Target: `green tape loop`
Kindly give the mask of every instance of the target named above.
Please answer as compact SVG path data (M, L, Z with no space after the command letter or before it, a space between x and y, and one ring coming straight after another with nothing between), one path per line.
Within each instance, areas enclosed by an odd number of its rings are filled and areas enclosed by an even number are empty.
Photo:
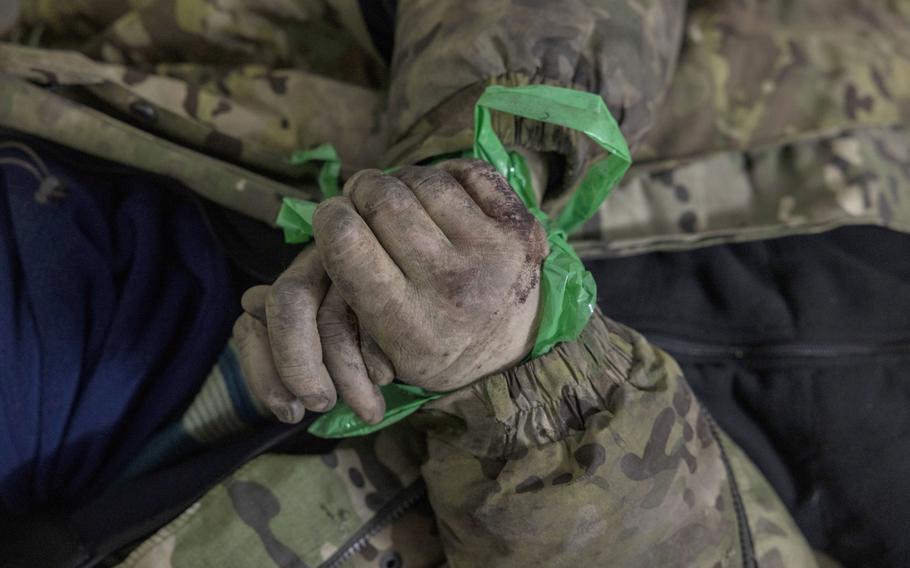
M557 343L576 339L593 313L596 302L596 285L593 278L569 244L566 235L589 219L624 175L631 164L631 157L624 137L601 97L595 94L545 85L533 85L513 88L489 86L475 105L475 120L474 155L490 163L506 178L528 208L543 224L547 231L550 251L542 266L541 291L541 314L537 337L530 358L546 354ZM522 156L505 148L492 129L491 109L581 131L601 146L608 153L592 164L560 214L553 221L539 208Z
M545 85L531 85L520 87L489 86L480 97L475 108L475 156L487 160L512 182L509 153L496 136L490 123L490 109L518 116L561 126L584 133L608 153L593 163L553 225L568 234L580 226L594 214L612 189L623 177L631 164L631 156L626 142L615 120L601 97L592 93ZM517 190L526 203L537 205L526 183L524 190Z

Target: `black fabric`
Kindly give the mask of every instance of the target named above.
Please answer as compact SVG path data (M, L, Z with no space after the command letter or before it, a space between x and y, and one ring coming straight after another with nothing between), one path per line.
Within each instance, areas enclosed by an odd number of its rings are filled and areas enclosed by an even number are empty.
M243 290L258 284L270 284L287 268L295 257L302 250L300 245L285 244L282 232L264 223L204 200L199 200L204 208L207 220L214 236L226 253L234 270L234 284Z
M364 21L375 47L387 64L391 65L394 43L394 34L397 9L397 0L358 0Z
M289 439L299 438L296 443L320 448L320 442L304 431L317 415L308 415L302 423L292 426L277 423L240 437L229 444L207 450L179 463L110 488L106 493L77 509L50 511L28 517L0 518L0 558L6 568L42 566L53 567L84 567L95 566L119 550L139 542L176 517L232 471L257 455Z
M767 476L814 547L825 550L847 566L906 566L910 555L910 399L910 236L874 227L850 227L822 234L594 262L590 266L598 282L600 306L608 315L639 330L678 359L690 384L723 428L737 441Z

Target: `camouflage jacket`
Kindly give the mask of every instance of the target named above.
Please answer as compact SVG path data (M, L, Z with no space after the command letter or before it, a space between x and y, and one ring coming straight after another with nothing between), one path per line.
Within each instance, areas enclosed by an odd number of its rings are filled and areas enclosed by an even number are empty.
M910 231L910 145L906 130L910 107L910 4L905 0L868 3L851 0L749 0L739 1L627 0L398 2L391 66L375 49L357 0L83 0L79 2L22 0L20 22L0 45L0 125L64 143L82 151L176 178L205 197L272 224L281 195L317 197L312 168L290 163L291 152L330 142L338 149L346 174L368 166L403 164L470 147L474 101L487 84L551 83L601 93L633 148L636 165L596 218L573 235L576 249L588 258L820 231L848 224L876 224ZM562 174L548 187L545 206L556 210L601 150L576 133L499 115L495 123L503 142L556 156Z
M509 371L489 377L428 405L407 421L369 437L350 439L327 455L313 456L266 454L247 463L129 555L122 567L361 566L727 566L815 566L815 556L769 485L736 445L720 431L687 386L675 361L634 332L597 314L579 339Z
M169 176L217 203L272 224L282 195L316 197L313 169L290 163L291 152L330 141L339 150L346 173L367 166L410 163L470 146L473 102L487 84L550 83L598 92L604 97L634 149L636 165L596 217L572 237L578 251L589 258L824 230L847 224L872 223L910 231L910 1L868 3L851 0L720 0L398 1L391 65L377 52L356 0L85 0L74 2L23 0L20 21L0 47L0 125L145 170ZM813 555L764 479L694 400L674 361L630 330L596 317L580 339L502 375L494 375L437 402L394 429L353 441L322 457L263 455L240 469L132 553L125 565L376 565L559 565L812 566ZM541 153L559 173L547 187L544 206L556 211L600 151L574 133L497 114L494 125L505 143Z

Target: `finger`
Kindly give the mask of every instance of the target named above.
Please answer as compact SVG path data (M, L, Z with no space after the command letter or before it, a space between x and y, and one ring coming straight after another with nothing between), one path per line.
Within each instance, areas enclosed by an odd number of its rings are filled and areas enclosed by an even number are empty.
M283 385L274 366L268 338L268 332L264 324L245 312L235 323L233 334L238 351L241 370L251 394L283 422L296 423L302 419L305 412L303 404Z
M409 312L406 301L412 296L411 287L404 275L380 244L348 198L338 197L323 201L314 213L313 222L315 240L322 262L332 281L347 304L352 308L371 335L376 335L378 325L388 326L397 324L386 320L394 312Z
M243 310L262 322L265 323L267 318L265 306L266 300L271 286L263 285L259 285L250 288L244 293L241 299L241 303Z
M320 307L317 320L323 352L323 360L333 380L340 397L360 418L369 423L374 424L381 421L385 412L384 400L377 386L370 381L364 361L361 354L357 319L335 287L331 287Z
M351 178L346 185L351 200L360 216L364 219L377 239L406 276L410 279L419 280L443 261L452 249L451 243L425 210L412 191L401 181L378 170L363 170Z
M318 309L329 285L329 281L321 264L318 252L314 247L309 247L299 255L288 269L271 286L266 299L266 311L269 337L276 370L286 387L295 395L300 398L307 410L324 411L333 406L337 397L331 379L322 361L322 350L316 323Z
M476 239L484 224L489 222L487 216L456 179L446 171L432 167L410 166L401 168L390 175L404 182L414 194L426 212L451 242Z
M391 362L376 342L366 331L365 329L361 329L360 338L360 349L367 372L370 379L375 385L383 386L392 382L395 375Z
M483 161L474 159L461 159L443 162L438 164L439 168L451 174L461 185L483 211L488 216L499 222L516 223L525 223L535 220L521 200L505 179L494 167Z

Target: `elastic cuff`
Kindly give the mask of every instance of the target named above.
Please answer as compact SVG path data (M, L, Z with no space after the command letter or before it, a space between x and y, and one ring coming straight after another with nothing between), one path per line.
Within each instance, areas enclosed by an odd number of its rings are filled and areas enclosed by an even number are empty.
M635 339L633 332L605 318L597 311L578 340L556 346L550 353L504 372L490 376L427 405L418 415L415 425L438 437L444 437L475 455L496 458L510 456L527 448L560 441L572 433L585 430L587 417L609 408L614 393L627 382L632 365Z

